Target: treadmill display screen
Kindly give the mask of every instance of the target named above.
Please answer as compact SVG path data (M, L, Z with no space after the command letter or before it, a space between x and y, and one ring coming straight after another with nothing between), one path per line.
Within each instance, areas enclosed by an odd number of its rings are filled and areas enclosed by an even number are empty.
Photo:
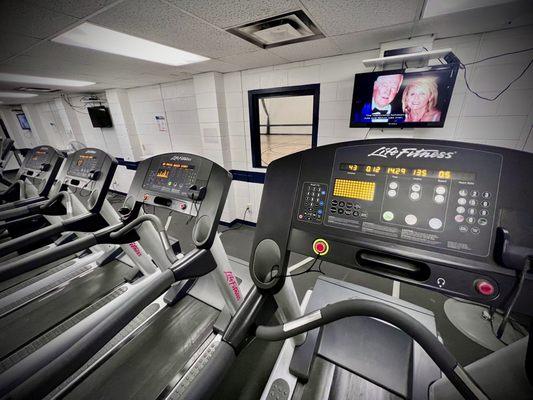
M98 152L95 150L87 149L82 153L78 154L76 158L72 162L68 170L67 175L69 175L84 178L89 178L90 174L100 170L105 159L98 157Z
M493 232L500 173L502 160L500 154L473 150L461 149L460 155L456 148L441 146L437 149L414 152L412 148L402 149L391 147L387 157L372 144L337 148L329 179L320 181L308 175L303 176L302 190L296 218L300 222L318 224L371 236L376 236L399 242L407 242L411 245L438 247L450 251L483 256L488 256ZM468 170L464 171L464 160L468 160Z
M434 170L421 167L407 168L403 166L393 166L369 165L350 163L340 163L339 170L349 172L363 172L369 174L383 174L409 176L419 177L436 178L446 180L460 180L471 181L475 180L475 174L466 172L461 172L446 170Z
M189 189L192 186L196 183L197 173L196 166L189 162L182 162L185 160L180 160L180 162L174 162L170 160L151 165L150 164L150 169L143 184L143 188L159 192L176 195L186 196Z
M51 153L47 147L41 147L33 150L26 165L27 168L36 169L40 169L42 165L48 163L51 156Z

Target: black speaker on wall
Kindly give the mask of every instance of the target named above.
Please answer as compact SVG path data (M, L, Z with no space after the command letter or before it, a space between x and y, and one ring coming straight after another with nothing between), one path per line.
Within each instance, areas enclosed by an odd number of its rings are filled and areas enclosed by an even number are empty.
M107 128L113 126L111 116L108 108L104 106L95 106L87 108L93 127L98 128Z

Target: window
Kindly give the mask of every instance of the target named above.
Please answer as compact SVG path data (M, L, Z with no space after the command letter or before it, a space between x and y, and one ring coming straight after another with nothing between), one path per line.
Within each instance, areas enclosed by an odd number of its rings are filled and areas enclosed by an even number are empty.
M253 166L266 168L272 161L287 155L313 147L317 145L319 95L320 84L249 91L250 128Z

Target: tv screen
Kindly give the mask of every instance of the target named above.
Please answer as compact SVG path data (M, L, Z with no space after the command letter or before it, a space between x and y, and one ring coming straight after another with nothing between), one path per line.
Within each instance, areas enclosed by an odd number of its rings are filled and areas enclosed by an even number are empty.
M94 107L89 107L87 108L93 127L98 128L102 128L113 127L112 123L111 116L107 107L101 106L96 106Z
M407 72L403 70L395 70L355 74L354 90L350 120L350 127L443 127L457 74L457 66L444 65L429 68L422 71Z
M16 114L20 125L22 129L27 130L31 130L31 128L27 119L27 118L24 113L20 113Z

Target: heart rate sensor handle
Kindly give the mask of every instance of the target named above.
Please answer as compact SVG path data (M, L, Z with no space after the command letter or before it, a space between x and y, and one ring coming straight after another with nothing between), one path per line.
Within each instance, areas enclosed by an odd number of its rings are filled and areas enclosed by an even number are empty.
M206 192L206 187L203 186L198 189L196 185L192 185L189 189L187 195L191 200L196 201L201 201L205 198Z

